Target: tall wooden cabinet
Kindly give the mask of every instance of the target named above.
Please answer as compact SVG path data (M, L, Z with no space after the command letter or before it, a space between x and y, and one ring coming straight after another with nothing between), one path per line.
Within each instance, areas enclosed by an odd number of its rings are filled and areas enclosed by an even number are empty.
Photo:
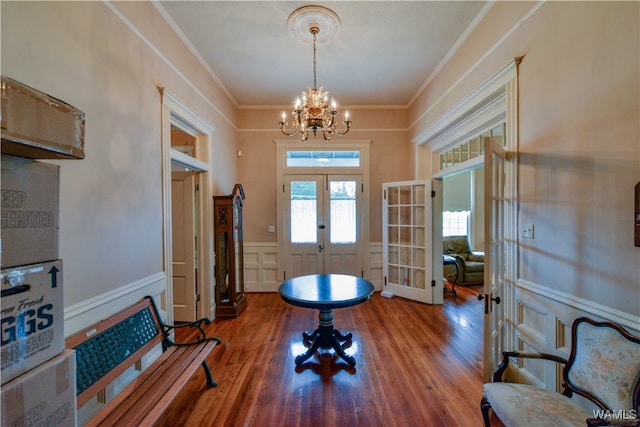
M216 264L215 269L216 287L216 317L236 317L245 308L247 303L244 289L242 207L245 196L242 185L236 183L231 194L223 196L214 196L214 222L215 244L214 242Z
M432 304L441 304L443 300L442 261L442 206L441 181L421 180L383 183L383 291L387 294L395 295Z

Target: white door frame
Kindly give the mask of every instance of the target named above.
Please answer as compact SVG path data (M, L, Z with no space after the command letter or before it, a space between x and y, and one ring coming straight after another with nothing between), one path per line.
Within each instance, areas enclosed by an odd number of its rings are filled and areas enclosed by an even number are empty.
M214 292L212 288L214 263L213 254L213 218L212 195L210 191L210 174L209 166L212 162L210 146L215 128L204 121L181 101L165 88L159 88L162 99L161 139L162 143L162 186L163 208L163 252L164 256L163 264L166 280L166 284L161 307L167 312L167 322L173 323L172 254L171 173L173 165L181 165L197 172L196 183L200 190L198 194L198 222L196 226L200 237L197 250L199 254L197 279L200 302L197 306L197 318L212 317L215 312ZM195 158L171 148L171 129L172 125L196 138Z
M493 128L500 123L506 123L506 139L505 190L510 201L509 210L505 214L503 223L498 224L499 229L493 228L493 232L497 233L506 241L517 242L517 159L512 155L518 151L518 67L522 58L516 58L507 64L435 122L416 136L413 141L417 145L425 145L430 148L432 155L430 159L432 171L440 171L433 174L434 178L441 178L449 174L475 168L484 164L484 155L460 163L441 171L439 160L440 155ZM491 306L489 312L490 319L485 319L484 332L484 373L486 381L490 381L490 372L496 367L492 356L496 349L513 348L515 339L513 331L508 327L508 322L514 319L514 299L505 285L500 306ZM502 282L511 285L515 285L516 277L517 247L514 243L505 248ZM491 325L504 324L499 336L491 334ZM491 265L485 262L485 281L493 273ZM485 248L493 237L485 231ZM485 225L490 219L490 215L485 211ZM485 181L485 192L490 184Z
M342 139L338 142L334 140L328 143L324 141L312 141L305 143L288 139L275 139L277 155L277 186L278 192L277 205L278 245L279 260L278 267L278 280L284 280L285 263L283 257L285 251L284 230L284 218L283 209L285 205L284 182L284 176L297 174L308 175L320 174L339 175L361 175L363 186L363 217L362 256L362 268L366 277L369 272L369 208L370 204L369 191L369 151L372 140L355 140ZM351 150L358 150L360 154L360 167L319 167L315 168L287 167L286 160L286 153L291 150L302 151Z

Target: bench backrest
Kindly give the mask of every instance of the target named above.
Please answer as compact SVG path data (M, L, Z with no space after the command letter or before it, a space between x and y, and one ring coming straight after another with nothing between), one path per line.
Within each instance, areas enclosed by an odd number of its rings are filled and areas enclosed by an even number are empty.
M563 373L565 382L568 388L574 392L590 399L604 408L614 411L638 409L640 398L640 337L634 336L619 325L611 322L599 322L583 317L575 320L572 327L572 346L571 353Z
M66 339L66 347L76 349L76 358L77 404L79 408L114 380L154 347L162 343L164 337L162 328L157 316L157 311L150 298L146 298L138 303L108 318L73 335Z

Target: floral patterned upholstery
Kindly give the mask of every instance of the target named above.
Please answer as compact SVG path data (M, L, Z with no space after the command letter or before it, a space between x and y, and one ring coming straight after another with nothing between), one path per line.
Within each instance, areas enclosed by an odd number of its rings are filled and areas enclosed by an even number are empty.
M586 410L578 405L571 399L561 394L534 386L510 383L486 383L483 388L486 397L495 413L505 426L530 426L585 427L585 420L593 416L593 412Z
M576 356L568 372L569 381L576 387L596 395L611 409L625 409L630 410L633 406L632 386L640 380L640 344L628 340L614 330L607 328L597 327L584 321L578 325L577 343L574 344L576 348Z
M558 356L541 353L504 352L504 358L494 374L494 382L485 384L481 407L486 427L490 425L489 410L492 409L505 426L586 426L588 418L593 418L595 409L607 410L613 413L638 414L640 399L640 337L634 336L617 324L610 322L597 322L584 317L575 320L572 329L572 346L569 359L565 360ZM562 394L530 385L506 383L502 382L502 374L506 371L509 359L514 357L546 359L565 364L563 372L565 390ZM570 398L574 392L594 402L592 410L586 409Z

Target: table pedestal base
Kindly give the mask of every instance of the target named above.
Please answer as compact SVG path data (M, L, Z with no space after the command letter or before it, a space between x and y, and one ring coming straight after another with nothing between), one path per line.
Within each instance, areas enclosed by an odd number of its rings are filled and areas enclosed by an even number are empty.
M320 349L333 349L337 355L347 362L349 366L354 367L356 364L355 358L346 354L342 343L352 339L352 333L341 334L338 330L333 328L333 311L330 309L321 309L319 315L319 327L311 333L303 332L303 339L307 342L311 342L307 351L295 358L295 362L296 366L300 366Z
M446 282L444 285L444 292L452 292L456 298L458 296L457 292L455 288L459 278L459 268L455 258L447 255L443 255L443 265L453 265L455 268L455 279L452 281L444 278L445 281L449 281L452 285L450 290L446 286Z

